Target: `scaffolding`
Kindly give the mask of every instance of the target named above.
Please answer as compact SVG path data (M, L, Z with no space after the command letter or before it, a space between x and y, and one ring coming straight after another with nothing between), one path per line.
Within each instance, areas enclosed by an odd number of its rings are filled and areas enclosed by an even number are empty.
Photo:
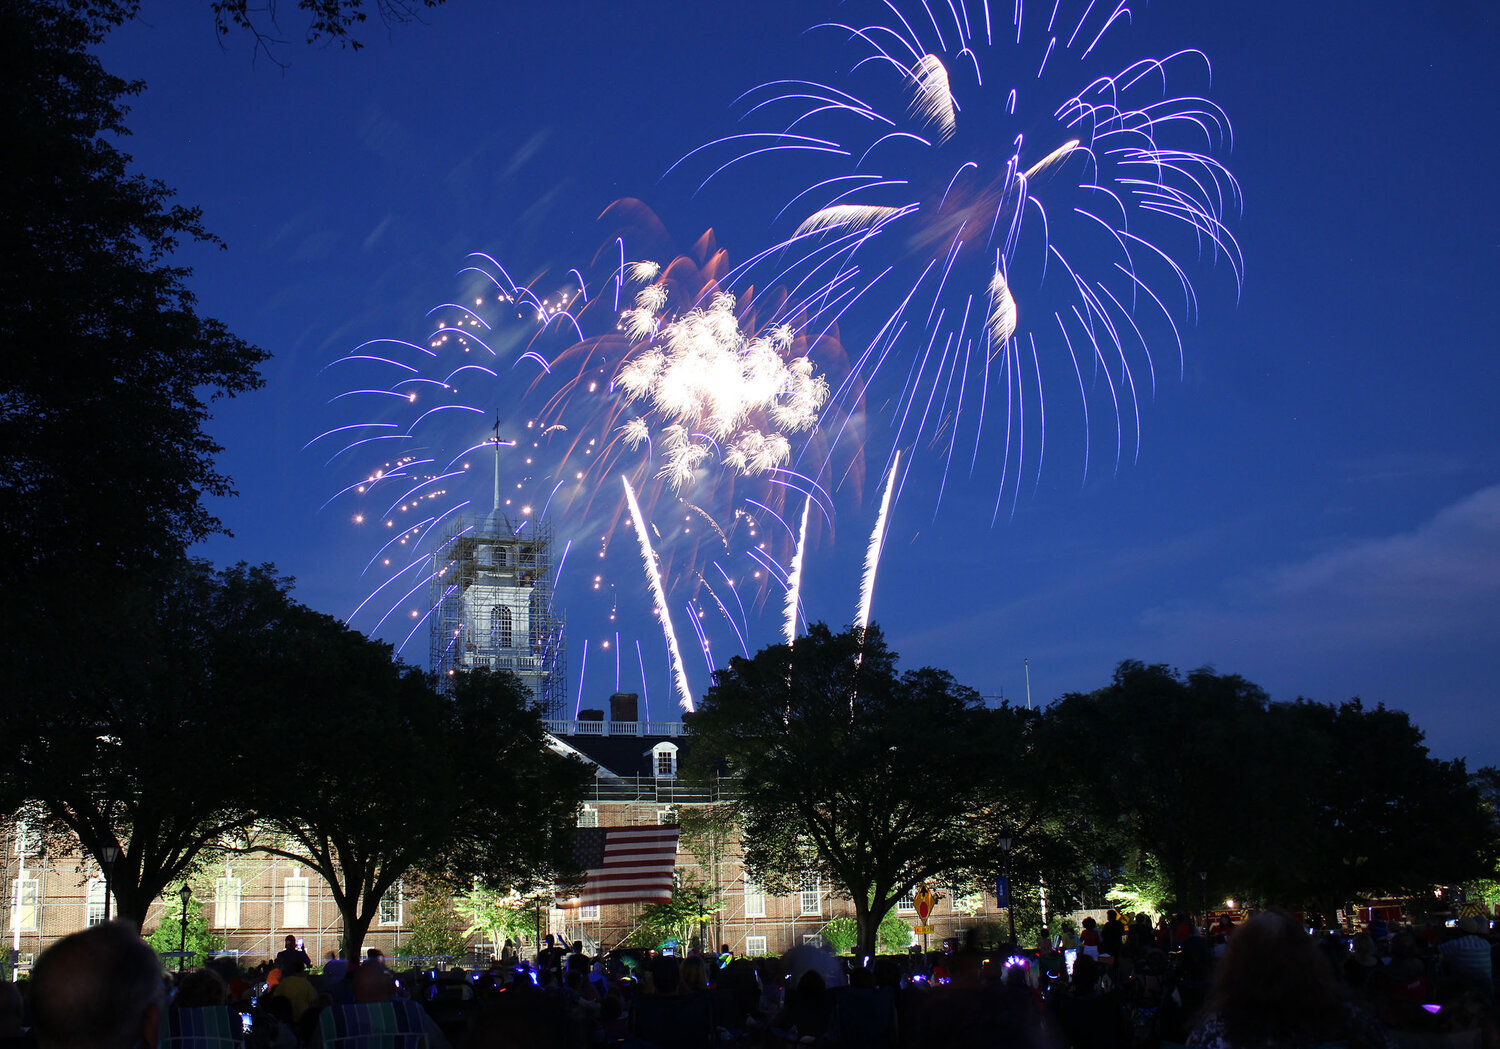
M429 667L442 683L448 681L456 670L479 667L511 670L529 687L543 718L561 718L566 705L565 620L554 609L552 535L550 522L527 522L517 531L503 513L496 511L485 516L453 519L432 554ZM496 617L504 615L503 627Z

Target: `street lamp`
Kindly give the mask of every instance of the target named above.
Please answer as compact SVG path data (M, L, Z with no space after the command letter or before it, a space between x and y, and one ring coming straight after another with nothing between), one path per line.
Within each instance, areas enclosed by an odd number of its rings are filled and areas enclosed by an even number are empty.
M187 910L188 903L192 895L192 890L188 884L184 883L178 894L181 901L179 961L178 971L179 977L182 972L186 954Z
M101 852L104 880L104 922L108 924L111 914L111 886L113 866L119 858L121 850L114 844L107 844L102 847Z
M1012 949L1017 947L1014 917L1014 888L1011 882L1011 873L1010 854L1013 841L1009 834L1004 834L999 838L999 843L1005 858L1005 865L1007 896L1007 911L1009 926L1009 936Z

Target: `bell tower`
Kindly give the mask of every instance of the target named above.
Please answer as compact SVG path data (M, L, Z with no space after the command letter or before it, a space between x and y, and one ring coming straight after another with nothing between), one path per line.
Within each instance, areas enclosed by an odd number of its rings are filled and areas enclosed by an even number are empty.
M499 450L515 443L500 440L496 433L494 506L487 516L453 518L433 554L430 669L444 682L458 669L485 667L512 671L526 684L546 719L563 718L566 669L562 620L553 610L551 526L533 519L514 525L499 504Z

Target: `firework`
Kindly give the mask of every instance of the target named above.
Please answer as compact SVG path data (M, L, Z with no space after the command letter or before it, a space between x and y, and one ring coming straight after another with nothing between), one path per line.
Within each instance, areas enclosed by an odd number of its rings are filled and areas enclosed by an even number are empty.
M1122 61L1129 3L1016 3L1006 23L987 6L873 3L848 2L837 22L816 27L848 79L834 84L818 75L770 82L743 95L749 130L705 144L682 161L717 157L703 184L768 158L797 161L776 171L803 175L776 219L778 238L734 268L706 235L688 256L616 237L584 268L518 280L494 257L477 254L461 273L462 294L433 308L426 338L368 342L336 362L347 383L320 444L350 476L333 501L353 501L357 526L377 530L360 626L400 618L414 637L427 621L434 577L422 553L480 504L504 516L517 535L551 527L565 546L551 585L571 617L570 632L622 688L620 646L635 641L643 694L650 660L632 626L653 619L662 627L668 679L683 706L693 703L673 622L689 624L707 670L715 669L713 646L749 653L771 632L760 621L779 608L780 636L795 640L810 548L831 544L839 514L866 515L861 488L867 454L885 476L855 624L868 627L876 568L895 504L910 490L941 504L950 479L993 492L992 520L1040 482L1042 461L1075 450L1086 478L1098 436L1110 433L1115 468L1141 440L1140 405L1154 393L1161 346L1184 356L1179 323L1197 315L1196 256L1243 271L1229 223L1240 189L1219 155L1230 146L1229 120L1206 96L1207 58L1193 49ZM606 213L649 239L662 230L636 201ZM1079 427L1047 427L1047 405L1061 396L1078 405ZM493 444L495 480L482 485L470 459ZM839 324L860 331L862 350L847 359L835 333ZM584 660L578 698L597 687Z
M786 465L792 451L788 435L812 429L828 396L828 385L807 357L785 357L796 336L790 324L780 324L761 336L746 336L734 314L735 296L717 292L707 308L694 309L665 325L659 316L670 300L663 284L651 284L638 295L636 308L626 313L625 328L633 342L649 341L630 356L614 380L629 406L648 404L665 420L664 462L659 475L680 491L719 447L720 462L743 475L761 474ZM649 439L651 428L646 418L637 416L619 429L628 447L636 448Z
M1015 3L1006 21L989 4L889 2L839 5L839 19L816 27L850 72L838 83L814 76L771 81L742 95L747 123L764 127L707 144L690 156L726 153L704 182L768 157L794 158L808 180L782 210L800 223L777 248L788 281L828 291L816 308L842 313L853 296L870 305L874 336L833 399L861 396L891 403L884 440L887 464L902 447L937 469L937 502L956 466L983 477L996 489L995 513L1019 497L1024 474L1038 484L1047 439L1045 401L1071 391L1082 408L1077 450L1087 477L1094 428L1112 429L1115 468L1141 441L1140 404L1155 393L1157 344L1167 343L1182 360L1179 319L1196 315L1197 298L1184 255L1227 262L1238 285L1243 261L1227 221L1239 202L1239 185L1217 155L1231 145L1230 121L1206 95L1209 61L1196 49L1121 61L1133 17L1128 0L1102 5L1086 0Z
M736 295L724 286L728 258L705 240L696 255L643 260L621 239L590 268L521 283L495 258L477 254L461 272L462 294L432 310L429 333L420 340L383 339L358 347L330 366L350 384L332 400L341 417L314 441L353 475L329 503L349 503L356 528L379 531L367 569L371 589L350 620L372 632L394 630L402 648L429 630L451 560L431 553L471 519L498 514L518 538L547 532L562 550L548 589L570 621L578 705L605 680L621 688L621 648L644 621L635 608L648 606L662 627L672 691L690 704L685 658L671 625L690 623L707 670L715 667L711 642L747 654L763 642L754 626L769 601L781 603L797 543L784 509L798 499L832 522L832 499L819 478L800 472L796 455L824 463L819 424L827 408L829 374L841 375L842 355L836 339L810 329L798 305L784 291ZM645 577L627 554L640 543L651 549ZM442 635L444 652L454 647L465 627ZM639 228L640 205L619 204ZM648 692L645 651L641 653L641 692ZM636 539L617 544L627 528Z

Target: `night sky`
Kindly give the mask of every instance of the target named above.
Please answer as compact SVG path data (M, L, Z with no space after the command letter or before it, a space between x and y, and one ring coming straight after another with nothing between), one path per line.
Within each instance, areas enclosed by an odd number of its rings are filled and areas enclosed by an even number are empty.
M1090 468L1082 473L1080 394L1056 383L1046 391L1048 445L1039 480L1029 460L995 515L1000 459L952 470L936 513L942 454L921 452L891 516L872 613L905 665L938 665L986 695L1026 702L1026 659L1034 702L1102 686L1122 658L1242 674L1279 699L1380 702L1410 711L1437 756L1500 764L1500 723L1491 706L1500 674L1499 342L1491 315L1500 281L1500 207L1495 192L1500 7L1484 0L1230 4L1141 2L1099 55L1072 61L1092 77L1132 59L1199 47L1213 60L1210 96L1233 121L1233 149L1218 152L1244 191L1227 220L1246 261L1242 292L1229 265L1172 248L1193 280L1200 316L1182 323L1183 366L1168 330L1141 310L1158 374L1141 392L1139 457L1129 408L1118 470L1113 425L1092 401ZM619 197L644 200L683 252L708 228L736 262L789 235L797 217L774 219L789 194L825 171L799 154L736 166L694 192L727 153L672 163L709 140L760 127L735 98L764 81L808 76L841 86L856 51L813 22L877 18L862 4L514 4L451 0L416 24L368 27L361 52L283 44L270 61L242 34L218 42L207 6L145 0L142 17L105 43L106 68L148 83L129 119L136 168L175 187L229 247L184 251L202 310L273 353L262 392L216 406L213 430L241 496L213 506L234 533L197 551L219 563L270 561L297 580L298 599L348 618L379 581L363 571L386 539L345 498L323 505L375 459L312 439L349 420L350 400L329 401L361 381L332 363L372 338L427 342L438 308L471 288L468 253L484 251L542 292L614 237L601 213ZM616 686L640 691L643 664L651 716L673 717L663 646L631 533L599 507L552 521L560 539L577 538L558 584L558 607L569 619L569 700L598 707ZM836 525L821 522L807 554L802 598L808 619L850 622L891 439L889 414L917 344L898 343L889 392L866 398L866 478L835 493ZM478 443L521 386L507 373L466 393L487 412L452 423L454 442ZM839 318L844 351L857 357L893 306L879 285ZM669 604L695 691L709 683L705 661L688 626L689 581L669 579ZM751 651L778 638L779 587L758 612L745 588L744 642ZM711 601L696 592L717 663L740 650ZM1028 82L997 47L985 60L986 86ZM424 592L397 607L376 632L400 643ZM490 500L487 458L448 497ZM681 506L662 498L646 514L670 537ZM726 527L741 502L703 497L706 511ZM1023 95L1019 114L1050 114L1052 104ZM403 652L425 662L424 629ZM350 620L372 631L378 602Z

